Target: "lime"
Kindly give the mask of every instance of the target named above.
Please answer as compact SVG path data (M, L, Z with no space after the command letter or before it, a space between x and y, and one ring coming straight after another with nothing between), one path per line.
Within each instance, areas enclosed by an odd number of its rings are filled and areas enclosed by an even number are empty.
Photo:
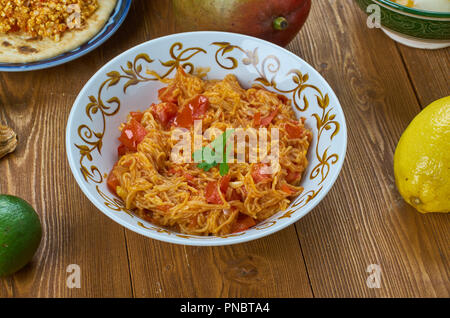
M450 212L450 96L434 101L416 116L404 132L397 146L394 158L394 171L397 188L404 199L421 213L438 212Z
M32 258L40 244L42 233L41 223L37 214L32 207L32 206L22 199L14 196L6 195L0 195L0 276L6 276L14 273L26 265Z

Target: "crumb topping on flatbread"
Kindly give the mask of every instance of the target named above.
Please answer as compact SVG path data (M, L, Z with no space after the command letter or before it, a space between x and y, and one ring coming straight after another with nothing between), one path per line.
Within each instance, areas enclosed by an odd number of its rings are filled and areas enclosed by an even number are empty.
M0 0L0 33L10 34L17 32L23 33L31 37L49 38L55 41L59 41L63 33L68 30L82 28L88 18L98 9L99 5L97 0Z
M38 61L54 57L58 55L75 49L92 39L103 27L109 19L117 4L117 0L0 0L0 63L25 63Z

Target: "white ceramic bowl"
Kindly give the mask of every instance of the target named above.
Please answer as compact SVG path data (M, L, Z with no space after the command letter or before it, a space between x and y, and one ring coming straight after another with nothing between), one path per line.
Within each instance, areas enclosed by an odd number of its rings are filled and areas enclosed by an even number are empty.
M347 131L345 119L338 98L322 76L303 60L289 51L266 41L238 34L219 32L191 32L171 35L146 42L123 53L105 65L90 79L78 95L69 116L66 133L66 148L70 166L77 182L85 194L99 210L118 223L133 231L154 239L178 244L205 246L234 244L253 240L276 232L294 223L314 208L326 195L339 175L345 157L347 141ZM181 234L156 226L141 219L125 209L121 201L110 193L106 185L106 177L116 162L119 132L117 127L125 121L129 111L146 110L152 102L157 102L157 90L164 86L157 77L173 77L177 65L183 65L187 71L207 72L207 79L221 79L227 74L232 73L236 75L243 86L247 88L256 83L263 84L268 89L283 94L294 101L296 115L306 117L306 124L313 132L314 136L308 156L309 164L301 183L305 191L295 199L286 211L281 211L247 231L219 237L211 236L205 237Z

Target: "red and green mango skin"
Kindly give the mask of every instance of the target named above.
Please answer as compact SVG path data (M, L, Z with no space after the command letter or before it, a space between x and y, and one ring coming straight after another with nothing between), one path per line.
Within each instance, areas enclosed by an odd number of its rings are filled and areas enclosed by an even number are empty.
M201 0L173 0L174 9L177 20L177 26L180 31L222 31L240 33L264 39L282 46L286 46L296 35L304 24L309 14L311 6L311 0ZM287 28L278 31L274 26L274 20L280 17L286 18L287 24Z

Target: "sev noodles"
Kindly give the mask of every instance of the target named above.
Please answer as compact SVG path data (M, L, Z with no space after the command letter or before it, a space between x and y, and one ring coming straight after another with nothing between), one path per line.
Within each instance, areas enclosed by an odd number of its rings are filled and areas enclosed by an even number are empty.
M229 74L222 80L205 80L186 73L180 66L174 78L167 81L168 86L158 92L161 103L153 105L143 113L131 113L126 124L121 125L122 136L118 139L127 145L119 147L119 159L108 177L108 187L124 201L126 208L133 210L138 216L156 225L167 227L182 233L197 235L222 235L242 231L288 207L291 198L299 195L303 190L299 183L308 163L306 156L313 135L304 126L304 117L297 121L289 99L260 87L253 87L246 90L241 87L234 75ZM191 116L202 119L202 132L209 128L217 128L223 131L228 128L241 128L262 127L279 129L279 151L278 168L270 175L263 171L264 163L229 162L229 171L225 176L221 175L217 165L207 171L199 167L197 163L176 163L171 160L171 151L177 141L171 138L172 131L179 126L187 127L193 135L193 129L182 117L190 108ZM132 145L127 138L135 138ZM211 141L205 140L203 147Z

